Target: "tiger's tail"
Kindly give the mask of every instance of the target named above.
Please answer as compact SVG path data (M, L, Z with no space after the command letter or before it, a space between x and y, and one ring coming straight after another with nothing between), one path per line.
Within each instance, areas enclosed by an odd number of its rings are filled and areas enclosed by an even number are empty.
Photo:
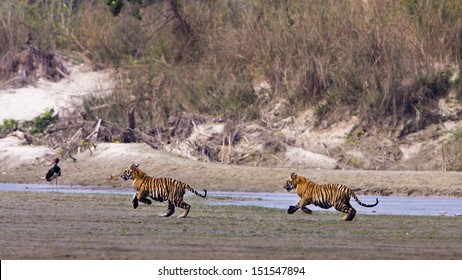
M377 198L376 197L376 202L373 204L366 204L360 201L354 193L352 191L351 195L355 200L358 204L364 207L372 207L376 206L379 202Z
M185 188L187 189L196 195L200 197L205 198L207 194L207 190L204 189L204 194L201 194L199 193L190 186L189 185L185 183Z

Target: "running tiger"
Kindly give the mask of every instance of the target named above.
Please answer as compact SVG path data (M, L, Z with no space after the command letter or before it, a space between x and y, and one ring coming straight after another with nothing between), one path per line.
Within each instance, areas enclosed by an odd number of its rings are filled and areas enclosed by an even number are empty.
M344 185L338 184L328 184L318 185L303 177L299 176L295 173L292 173L286 183L284 187L288 192L295 188L301 199L296 205L290 206L286 213L291 214L300 209L307 214L311 214L313 212L305 206L312 204L325 209L329 209L333 206L338 211L345 213L342 217L342 220L347 221L351 221L355 217L356 211L350 204L350 197L353 197L359 205L366 207L375 207L379 202L377 198L375 204L368 205L363 203L359 200L351 189Z
M172 178L155 178L149 176L138 168L139 164L132 164L130 167L126 168L120 176L122 178L126 181L130 179L134 179L132 185L136 191L132 199L132 204L135 209L138 207L138 201L142 202L146 204L151 204L151 200L148 197L156 201L162 202L168 200L168 209L166 213L160 216L165 217L170 217L175 211L175 206L182 208L184 210L183 214L178 216L178 218L183 218L187 216L190 210L191 206L182 200L186 189L199 196L205 198L208 192L205 189L203 195L197 192L187 184Z

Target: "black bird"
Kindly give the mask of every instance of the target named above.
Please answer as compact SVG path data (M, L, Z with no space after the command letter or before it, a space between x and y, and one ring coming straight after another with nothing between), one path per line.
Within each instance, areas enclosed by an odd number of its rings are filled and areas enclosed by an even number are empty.
M56 179L56 188L58 188L58 177L61 176L61 169L58 165L59 161L59 158L57 158L49 165L54 165L52 166L54 167L50 168L45 177L48 182L53 181L51 180Z

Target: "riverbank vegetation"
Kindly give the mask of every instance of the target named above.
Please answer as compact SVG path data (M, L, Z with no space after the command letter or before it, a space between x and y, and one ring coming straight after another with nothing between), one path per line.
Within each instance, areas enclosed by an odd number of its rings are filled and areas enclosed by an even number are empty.
M215 115L233 114L242 119L254 119L262 117L275 104L283 102L283 114L288 115L314 107L319 121L357 114L366 124L385 125L391 128L406 120L411 131L434 121L435 101L453 88L461 99L458 75L462 50L462 4L456 1L441 0L425 1L240 1L21 1L6 0L0 6L2 21L0 26L1 54L21 48L28 39L42 49L81 54L99 67L114 67L118 69L119 85L110 97L92 97L87 102L93 107L100 103L110 104L98 112L123 121L128 107L135 107L141 123L166 122L168 117L184 111ZM116 9L110 4L124 4Z
M62 54L77 64L84 62L98 69L108 68L115 69L115 86L110 94L95 94L87 96L83 104L83 117L95 122L99 119L146 131L160 131L186 113L188 118L203 115L234 123L255 122L271 129L291 116L298 117L310 110L315 128L330 128L335 122L356 118L357 126L347 135L366 135L373 130L378 135L388 135L394 142L431 125L460 120L462 93L460 78L462 47L462 3L450 0L400 1L313 1L291 0L278 1L258 0L245 1L119 0L95 1L67 0L4 0L0 4L1 57L18 58L1 65L2 78L9 72L19 72L21 56L7 55L22 51L25 45L33 45L48 54ZM450 170L461 170L460 149L452 150L460 141L457 131L450 140L456 144L441 148L444 160L450 160ZM438 103L442 99L448 99L447 106L456 109L446 113Z

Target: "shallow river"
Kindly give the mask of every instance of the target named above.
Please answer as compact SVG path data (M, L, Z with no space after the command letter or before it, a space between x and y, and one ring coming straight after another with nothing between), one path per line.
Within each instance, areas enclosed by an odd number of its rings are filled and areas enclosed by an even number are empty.
M462 198L432 197L414 197L378 196L379 204L372 208L367 208L360 206L352 199L351 204L356 209L358 214L410 215L419 216L457 216L462 217ZM209 204L218 205L253 206L283 209L287 209L289 205L294 205L298 200L296 193L287 193L283 192L277 193L251 192L227 191L209 191L207 196ZM135 192L131 189L123 190L109 190L96 187L93 189L75 186L59 185L59 192L73 194L120 194L131 195ZM37 192L53 192L51 185L31 184L8 184L0 183L0 191ZM357 196L363 203L370 204L375 203L375 196ZM316 206L310 205L309 208L315 211L327 211ZM332 207L329 211L336 211Z

